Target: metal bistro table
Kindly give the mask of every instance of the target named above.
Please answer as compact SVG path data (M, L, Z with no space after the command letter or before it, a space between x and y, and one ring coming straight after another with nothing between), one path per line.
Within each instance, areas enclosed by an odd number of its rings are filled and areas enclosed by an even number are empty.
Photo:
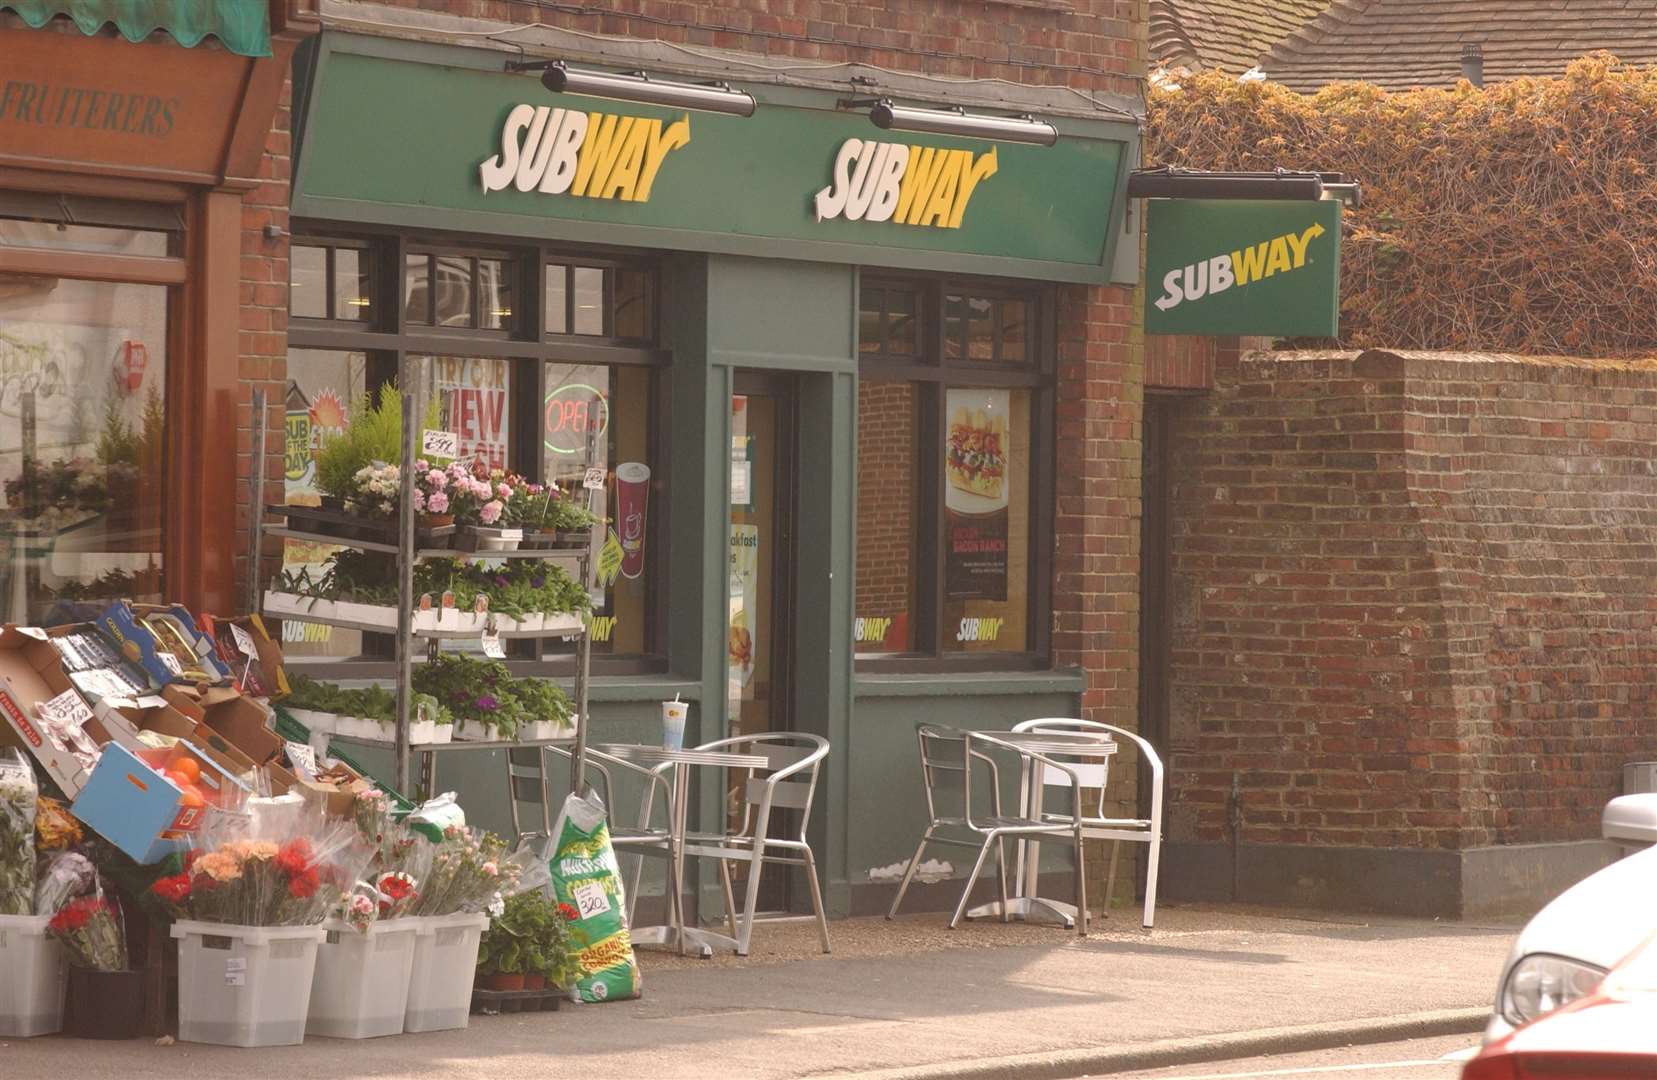
M673 777L671 786L672 802L669 820L670 868L669 896L672 925L641 927L631 932L634 945L663 945L677 948L681 955L687 954L687 945L696 947L703 958L711 957L715 947L737 952L738 942L732 937L702 928L686 926L683 905L684 881L684 851L689 798L688 770L694 765L731 769L759 769L771 767L769 759L764 755L632 744L601 744L594 748L604 753L648 768L671 766Z
M1108 734L985 731L976 733L1024 751L1056 758L1076 769L1083 793L1090 787L1103 788L1104 769L1120 747ZM1053 921L1073 930L1078 909L1072 904L1038 896L1040 842L1033 839L1018 841L1017 869L1014 895L1007 904L1007 915L1033 921ZM1042 820L1046 765L1026 757L1021 760L1020 799L1029 820ZM1001 902L997 900L969 909L967 918L999 917L1003 914ZM1069 786L1069 776L1058 772L1065 786ZM1082 813L1080 805L1073 812Z

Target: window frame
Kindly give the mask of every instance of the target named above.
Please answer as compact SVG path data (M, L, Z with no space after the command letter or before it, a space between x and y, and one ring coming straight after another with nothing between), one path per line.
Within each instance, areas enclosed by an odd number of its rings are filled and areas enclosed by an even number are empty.
M671 362L671 352L660 346L661 271L658 260L626 252L490 237L363 227L344 231L339 224L297 220L292 225L293 245L367 248L372 262L374 304L369 319L348 321L289 316L289 348L355 351L367 354L370 393L396 378L405 356L442 355L505 359L510 365L508 464L519 473L540 481L545 469L540 434L546 363L663 369ZM544 332L544 307L548 264L643 271L648 278L648 327L658 336L652 341ZM408 256L465 256L473 259L472 327L448 327L405 320L403 307ZM645 653L616 656L594 652L590 671L597 676L662 674L668 671L667 642L668 590L665 560L651 561ZM384 678L396 675L389 651L379 652L390 640L386 635L365 635L363 657L348 660L291 658L290 667L319 677ZM513 286L513 313L502 328L482 328L476 266L479 259L501 259ZM668 379L653 370L648 395L654 412L647 439L653 477L669 485L671 462L663 452L669 441ZM508 664L519 674L569 679L575 672L575 655L548 659L538 654L543 638L508 642ZM662 552L670 532L667 499L653 500L646 544ZM612 274L605 274L605 328L610 329Z
M919 445L933 449L917 456L916 614L911 650L903 653L859 653L854 650L855 670L867 674L1048 670L1051 666L1052 598L1056 528L1055 488L1052 464L1056 459L1056 305L1052 287L969 277L915 277L863 271L856 286L860 335L865 289L912 290L920 327L917 353L894 355L882 349L864 352L858 342L858 378L917 384L921 404L916 422ZM945 650L943 579L946 567L943 534L946 479L940 443L947 426L947 390L953 387L1023 390L1030 394L1031 449L1028 480L1030 494L1026 648L1021 651L952 652ZM945 358L945 296L1024 301L1027 309L1023 363ZM890 297L882 295L881 340L885 345Z

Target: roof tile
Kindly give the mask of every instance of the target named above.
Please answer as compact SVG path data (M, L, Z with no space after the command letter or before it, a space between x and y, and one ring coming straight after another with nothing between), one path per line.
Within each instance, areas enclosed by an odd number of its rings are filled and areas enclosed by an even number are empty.
M1252 67L1278 41L1327 8L1331 0L1149 0L1149 33L1152 59L1173 65L1240 73Z

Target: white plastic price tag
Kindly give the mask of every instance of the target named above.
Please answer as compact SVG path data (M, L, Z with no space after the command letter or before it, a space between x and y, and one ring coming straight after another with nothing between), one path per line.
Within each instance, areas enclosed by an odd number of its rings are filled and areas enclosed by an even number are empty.
M494 659L505 659L506 654L502 640L497 632L489 630L483 633L481 640L482 650L485 656Z
M589 490L604 490L606 479L606 472L604 468L595 466L586 469L583 479L583 488Z
M422 437L422 454L428 457L453 459L458 457L458 435L453 432L437 430L425 430Z
M230 628L238 649L246 656L250 658L257 658L258 654L257 647L251 634L239 625L231 624Z

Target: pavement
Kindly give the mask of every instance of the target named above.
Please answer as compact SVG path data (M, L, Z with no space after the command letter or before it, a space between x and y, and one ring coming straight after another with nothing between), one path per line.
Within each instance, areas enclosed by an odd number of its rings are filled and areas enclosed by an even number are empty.
M644 997L547 1013L474 1018L465 1030L355 1042L313 1038L302 1046L251 1050L151 1042L73 1042L56 1037L0 1042L0 1076L10 1080L217 1076L252 1070L263 1080L439 1077L456 1080L517 1080L558 1074L586 1077L792 1077L852 1073L910 1080L1018 1075L1027 1078L1097 1075L1361 1043L1478 1032L1484 1020L1515 925L1365 920L1230 908L1167 906L1150 932L1138 927L1137 912L1117 911L1084 940L1053 927L975 922L950 932L938 914L833 922L834 956L820 956L809 921L756 927L753 956L702 961L643 950Z

